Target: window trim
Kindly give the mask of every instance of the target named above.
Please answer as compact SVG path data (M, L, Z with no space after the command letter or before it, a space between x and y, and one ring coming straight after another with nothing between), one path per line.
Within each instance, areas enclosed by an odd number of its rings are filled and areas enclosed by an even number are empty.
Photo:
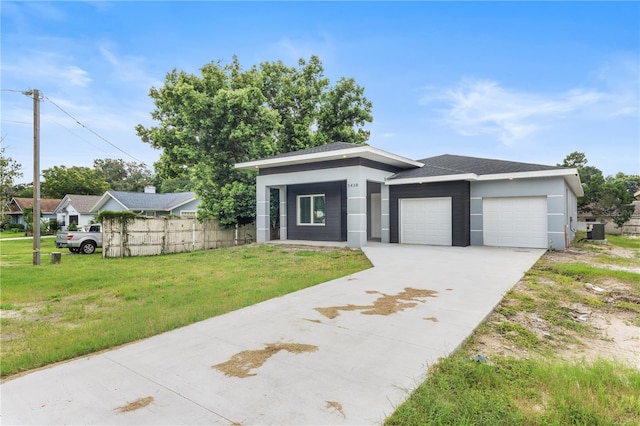
M326 198L325 194L304 194L302 195L296 195L296 222L298 226L326 226ZM317 197L321 197L325 200L324 207L324 221L321 223L313 223L314 209L314 199ZM310 198L311 214L311 223L303 223L301 220L301 215L300 200L303 198Z
M197 215L197 210L181 210L180 213L180 218L187 219L196 219Z

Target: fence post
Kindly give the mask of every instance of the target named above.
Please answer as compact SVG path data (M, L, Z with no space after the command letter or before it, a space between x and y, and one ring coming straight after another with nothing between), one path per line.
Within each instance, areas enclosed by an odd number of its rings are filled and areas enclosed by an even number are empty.
M192 252L195 251L196 237L196 229L195 231L196 224L196 220L194 217L192 220Z

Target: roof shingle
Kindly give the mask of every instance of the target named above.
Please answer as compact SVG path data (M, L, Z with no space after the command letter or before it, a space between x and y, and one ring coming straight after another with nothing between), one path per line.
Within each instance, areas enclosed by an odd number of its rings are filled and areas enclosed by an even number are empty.
M118 191L108 191L110 195L131 210L144 210L167 211L186 203L196 198L196 194L192 192L168 193L145 193Z
M496 174L528 172L565 169L562 167L519 162L482 158L446 154L438 156L417 160L426 166L419 168L406 170L399 172L389 179L399 179L455 175L462 174L489 175Z

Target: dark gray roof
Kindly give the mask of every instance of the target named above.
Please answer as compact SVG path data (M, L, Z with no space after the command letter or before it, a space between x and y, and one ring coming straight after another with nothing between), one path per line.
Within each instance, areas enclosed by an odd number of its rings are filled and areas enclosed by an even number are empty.
M364 145L352 143L340 142L336 142L328 144L322 145L306 149L284 153L269 158L280 158L301 155L320 153L333 151L354 148L364 146Z
M196 198L195 193L191 192L169 193L149 193L135 192L113 191L108 191L111 196L125 206L130 210L142 210L167 211L186 203Z
M463 174L487 175L498 174L555 170L564 169L563 167L499 160L455 155L446 154L438 156L417 160L425 165L424 167L406 170L399 172L389 179L401 179L427 177L444 176Z

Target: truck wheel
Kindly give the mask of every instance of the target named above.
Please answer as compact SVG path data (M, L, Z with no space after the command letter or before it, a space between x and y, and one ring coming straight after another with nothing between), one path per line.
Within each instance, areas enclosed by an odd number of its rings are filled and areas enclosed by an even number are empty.
M79 252L79 248L69 248L69 251L73 253L77 253Z
M80 250L80 252L84 254L91 254L95 252L96 248L96 244L92 242L85 242L81 245Z

